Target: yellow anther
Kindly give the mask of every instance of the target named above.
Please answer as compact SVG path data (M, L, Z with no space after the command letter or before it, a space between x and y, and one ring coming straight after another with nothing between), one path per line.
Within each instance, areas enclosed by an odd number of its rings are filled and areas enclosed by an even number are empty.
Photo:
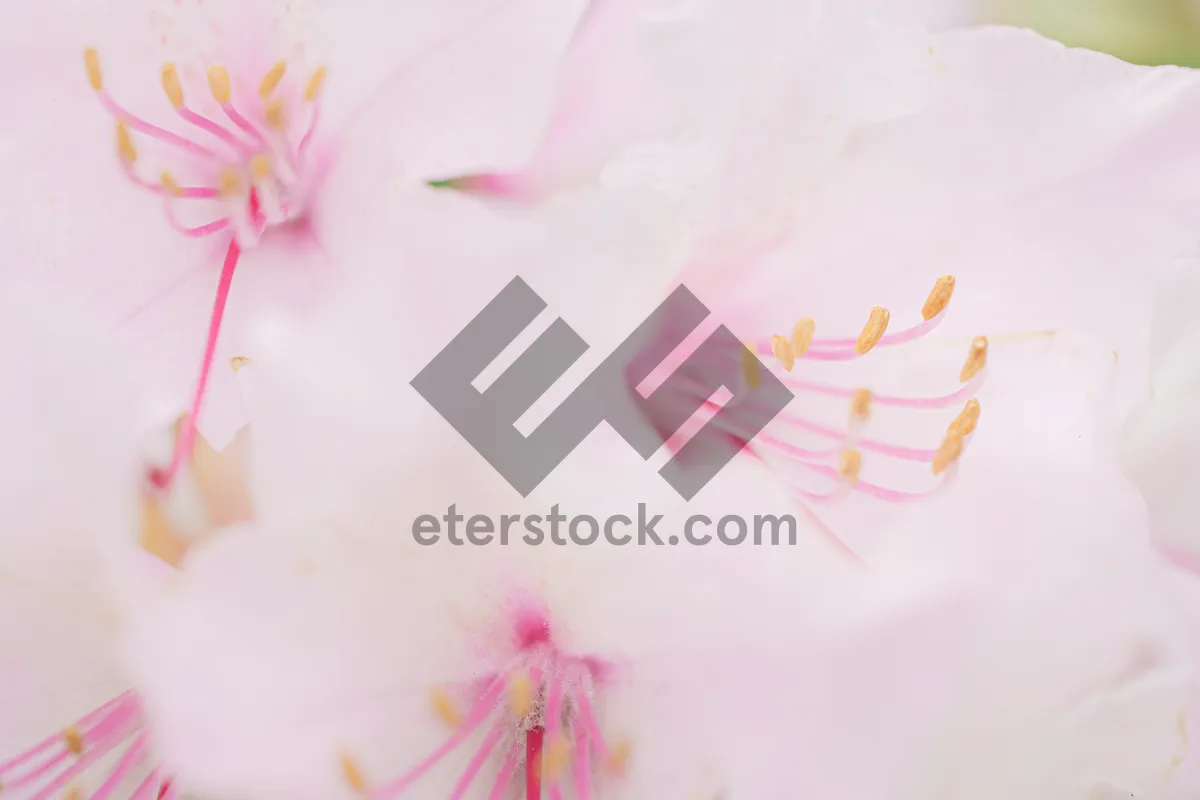
M932 471L935 476L940 474L944 471L960 457L963 449L963 438L949 433L933 457Z
M241 191L241 181L236 171L231 170L227 170L220 173L218 177L218 190L221 195L226 196L235 195Z
M864 327L855 345L855 351L861 355L866 354L876 346L886 331L890 318L890 312L885 308L877 306L872 309L868 321Z
M117 141L119 157L128 164L134 163L137 157L137 153L128 130L124 123L118 122L117 127Z
M89 82L94 91L98 92L103 90L102 74L97 51L93 48L87 48L84 53L85 64Z
M771 340L773 353L777 360L779 360L785 371L790 372L794 365L795 361L795 355L791 343L783 337L778 335L773 335Z
M68 790L64 796L63 800L82 800L82 792L78 787L72 786Z
M271 166L269 158L265 154L259 153L251 157L250 162L251 173L254 179L258 181L265 180L271 173Z
M815 321L808 317L802 317L795 324L792 331L790 344L795 358L802 358L811 344L815 330Z
M545 747L542 754L542 778L547 782L553 781L559 776L570 761L571 745L568 739L560 733L556 733L552 740Z
M250 363L250 359L241 356L237 356L230 359L231 366L235 373Z
M846 480L851 486L855 485L858 481L861 470L862 460L861 453L854 449L847 449L842 452L839 459L839 473L843 480Z
M866 389L856 389L851 396L851 411L854 418L861 420L865 420L869 417L872 398L872 394L870 390Z
M970 350L960 373L960 382L967 382L977 375L986 365L988 346L988 339L984 336L978 336L972 342Z
M74 726L64 729L63 734L64 743L72 754L77 756L82 754L85 746L83 735Z
M182 106L184 101L182 88L176 68L173 63L168 62L163 66L161 76L163 89L174 108L178 109Z
M222 66L213 66L208 70L207 75L210 90L214 98L219 103L224 105L229 103L231 95L231 89L230 78L227 70Z
M925 303L922 310L922 317L928 321L942 312L947 306L952 296L955 285L955 277L948 275L938 278Z
M965 405L963 409L947 429L947 436L961 438L969 435L975 430L981 411L980 402L972 397Z
M174 530L162 510L152 496L147 494L142 497L141 519L139 533L139 545L149 554L174 567L179 567L190 546L189 542Z
M527 716L534 709L535 691L533 681L527 673L520 673L511 679L508 689L508 697L511 714L519 718Z
M281 101L277 100L273 100L268 102L265 108L265 117L267 122L270 127L276 130L282 130L285 126L285 120Z
M261 99L265 100L269 99L274 92L282 78L286 70L286 63L283 61L279 61L268 71L262 80L259 87L259 94Z
M457 708L449 696L443 690L435 689L430 692L430 700L433 711L438 718L449 727L458 727L462 719Z
M358 764L349 754L343 753L340 757L340 765L343 778L353 791L360 793L365 793L368 787L366 780L361 769Z
M614 742L610 748L606 758L605 765L610 772L617 775L622 775L626 772L631 755L632 749L632 743L626 739L621 739Z
M306 101L311 102L315 100L322 86L326 71L325 67L323 66L317 69L311 77L306 87L304 97Z
M164 190L174 197L180 195L180 186L170 173L163 171L160 177L160 183Z
M747 385L750 390L754 390L758 388L761 380L760 369L760 362L752 351L748 347L743 347L742 354L742 362L743 374Z

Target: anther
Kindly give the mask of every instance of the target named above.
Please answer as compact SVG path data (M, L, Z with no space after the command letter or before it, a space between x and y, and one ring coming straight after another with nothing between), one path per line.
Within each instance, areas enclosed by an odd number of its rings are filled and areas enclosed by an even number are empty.
M436 689L430 692L430 701L435 715L449 727L458 727L462 720L457 708L447 694L441 690Z
M619 776L626 772L632 751L632 743L626 739L620 739L612 744L607 755L606 764L607 769L612 773Z
M812 318L806 317L802 317L795 324L792 331L790 342L793 352L795 358L802 358L811 344L815 331L815 322Z
M265 180L271 173L271 167L269 158L265 154L259 153L251 157L249 164L253 178L257 181Z
M307 102L311 102L315 100L321 88L327 70L322 66L317 69L311 77L306 87L304 97Z
M163 171L160 176L160 183L164 190L173 196L178 196L180 193L180 186L170 173Z
M240 192L241 188L241 183L238 174L232 170L227 170L220 173L218 177L218 190L222 195L227 196L234 195Z
M184 101L182 88L175 65L169 62L163 66L161 76L163 89L174 108L178 109L182 107Z
M933 457L932 471L935 476L940 474L944 471L960 457L963 449L963 438L949 433Z
M773 335L771 340L773 353L776 359L780 361L785 371L790 372L794 365L795 361L795 355L792 346L788 340L781 336L777 335Z
M225 105L229 103L231 95L231 88L229 75L226 69L222 66L213 66L208 70L207 77L211 93L218 103Z
M860 335L855 345L855 350L859 355L864 355L874 348L886 331L890 318L890 312L885 308L877 306L872 309L869 318Z
M938 278L925 303L922 310L922 316L927 321L941 313L947 306L952 296L955 285L955 279L951 274Z
M961 438L971 434L975 430L981 411L981 407L978 399L972 398L965 405L963 409L947 429L947 436L953 436Z
M238 356L230 358L230 364L235 373L239 371L244 367L250 363L250 359L246 357Z
M286 70L286 63L283 61L279 61L268 71L262 80L259 87L259 96L264 101L270 98L276 89Z
M869 417L872 398L872 394L870 390L861 388L854 391L851 397L851 412L853 417L859 420L865 420Z
M960 382L967 382L977 375L986 365L988 346L988 339L984 336L979 336L974 339L965 362L960 373Z
M137 157L137 153L128 130L124 124L118 121L117 128L117 144L119 157L128 164L134 163Z
M81 755L84 749L84 739L82 735L74 726L66 728L63 732L64 743L72 754L77 756Z
M522 718L526 716L534 709L534 688L533 681L527 673L520 673L512 678L508 688L509 692L508 696L510 709L515 717Z
M568 739L560 733L556 735L543 751L542 756L542 778L547 781L553 781L559 775L570 760L571 745Z
M281 130L284 128L284 119L282 103L278 100L272 100L265 106L265 117L269 126L274 129Z
M839 475L852 486L857 483L861 471L862 461L861 453L854 449L847 449L842 452L839 459Z
M63 800L82 800L82 792L78 787L72 786L68 790L64 796Z
M85 64L90 85L95 91L99 92L103 90L103 86L102 75L97 52L94 48L87 48L84 53Z
M747 347L742 347L742 374L746 379L746 385L753 391L758 388L758 385L761 378L758 371L759 362L757 356Z
M365 793L367 789L367 783L361 769L355 760L348 754L343 753L340 758L340 765L343 778L353 791L360 793Z

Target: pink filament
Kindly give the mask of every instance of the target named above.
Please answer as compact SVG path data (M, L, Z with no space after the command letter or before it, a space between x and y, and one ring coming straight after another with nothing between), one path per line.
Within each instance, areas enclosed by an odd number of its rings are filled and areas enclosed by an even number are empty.
M199 417L206 392L228 296L241 251L236 239L230 241L221 272L211 316L207 340L191 408L180 430L170 464L166 470L154 470L151 475L152 482L161 488L168 488L183 464L190 459L196 436L196 421Z
M246 155L252 152L252 148L232 134L219 124L191 110L184 106L177 109L183 119L220 139L233 147L242 155Z
M495 724L474 755L449 796L449 800L462 800L472 783L478 775L490 755L498 743L504 730L504 720Z
M252 136L261 144L266 145L266 139L257 128L234 108L231 103L225 103L221 107L228 117L241 129L248 134Z
M145 755L147 750L146 734L139 734L129 747L107 779L95 793L91 796L90 800L107 800L112 793L129 772L138 764Z
M134 791L128 800L147 800L150 796L159 786L160 774L158 769L153 769L150 773L139 785Z
M504 684L503 680L497 680L472 708L467 717L448 739L424 760L408 771L380 789L373 795L376 800L382 800L396 796L409 787L458 746L487 719L503 692Z
M509 751L502 764L488 796L488 800L506 800L509 795L510 783L516 771L519 758L519 750L513 746Z
M99 94L100 100L109 112L126 123L131 128L143 134L193 154L214 158L219 158L218 154L208 148L187 139L139 118L130 113L117 104L107 92L102 90Z

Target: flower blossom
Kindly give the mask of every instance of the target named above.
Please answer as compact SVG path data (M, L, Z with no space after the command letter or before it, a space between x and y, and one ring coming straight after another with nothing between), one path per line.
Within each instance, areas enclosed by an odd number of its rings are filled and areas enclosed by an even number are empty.
M3 63L17 97L4 139L4 169L12 178L5 205L10 275L31 274L46 285L84 287L114 331L113 345L135 364L152 394L156 425L189 411L172 458L152 475L164 487L187 460L197 429L222 450L245 421L229 361L248 357L240 331L266 309L303 311L354 274L356 248L387 250L397 268L442 235L470 226L470 219L429 217L423 202L433 194L422 181L448 171L520 164L534 144L548 112L554 71L585 3L467 0L439 3L209 1L74 4L65 0L21 9L22 24L6 27Z

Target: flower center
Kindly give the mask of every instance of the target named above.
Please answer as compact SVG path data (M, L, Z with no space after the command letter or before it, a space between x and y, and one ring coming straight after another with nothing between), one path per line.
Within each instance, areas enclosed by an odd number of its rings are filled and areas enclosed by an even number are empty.
M231 285L242 251L257 244L267 230L302 221L307 210L312 177L310 145L319 121L318 96L325 77L325 67L316 68L305 84L285 80L287 65L282 60L269 69L252 92L234 83L225 66L211 66L204 75L210 97L201 92L194 108L185 99L185 80L172 62L162 66L161 86L180 120L204 133L203 142L177 134L135 115L119 104L105 89L97 51L90 48L83 54L88 78L102 105L116 118L117 152L125 174L135 185L161 197L169 225L188 238L202 238L222 234L230 237L214 300L206 344L187 421L181 426L170 465L149 471L152 485L167 489L191 453ZM173 168L143 169L133 133L172 152Z
M216 113L205 113L188 105L183 77L173 63L164 64L161 74L162 89L181 120L204 134L201 141L182 136L137 116L120 105L105 88L96 50L84 52L88 77L102 104L117 119L117 152L126 175L136 185L162 197L168 224L187 237L200 238L231 230L242 250L255 245L269 228L300 219L307 208L308 185L305 180L309 147L319 120L318 97L326 71L319 67L304 85L285 81L287 63L279 61L258 81L257 92L239 92L235 103L235 86L226 67L213 65L205 75L209 98L201 97L201 106ZM174 163L143 167L134 138L135 133L174 152ZM195 225L182 217L207 212L207 219Z
M592 706L595 697L613 682L614 665L600 658L567 652L560 647L552 631L548 615L540 608L527 605L518 608L510 617L512 650L501 667L467 683L430 692L432 709L455 732L421 762L370 794L376 800L397 797L415 785L425 774L475 732L485 727L489 730L451 792L450 800L461 800L491 758L499 759L499 767L487 797L510 797L523 776L526 799L541 800L543 787L554 797L561 797L565 787L571 787L578 798L594 797L601 766L612 773L621 773L629 754L628 743L606 740ZM360 770L347 758L342 762L347 781L358 790L366 788Z
M20 796L34 800L49 800L56 797L79 800L85 796L74 784L99 761L124 747L124 751L108 769L103 783L89 796L89 800L110 800L131 775L142 768L149 751L149 741L137 696L129 690L91 712L61 731L20 754L0 764L0 791L25 790ZM171 779L156 767L152 767L130 796L131 800L173 800L178 796Z

